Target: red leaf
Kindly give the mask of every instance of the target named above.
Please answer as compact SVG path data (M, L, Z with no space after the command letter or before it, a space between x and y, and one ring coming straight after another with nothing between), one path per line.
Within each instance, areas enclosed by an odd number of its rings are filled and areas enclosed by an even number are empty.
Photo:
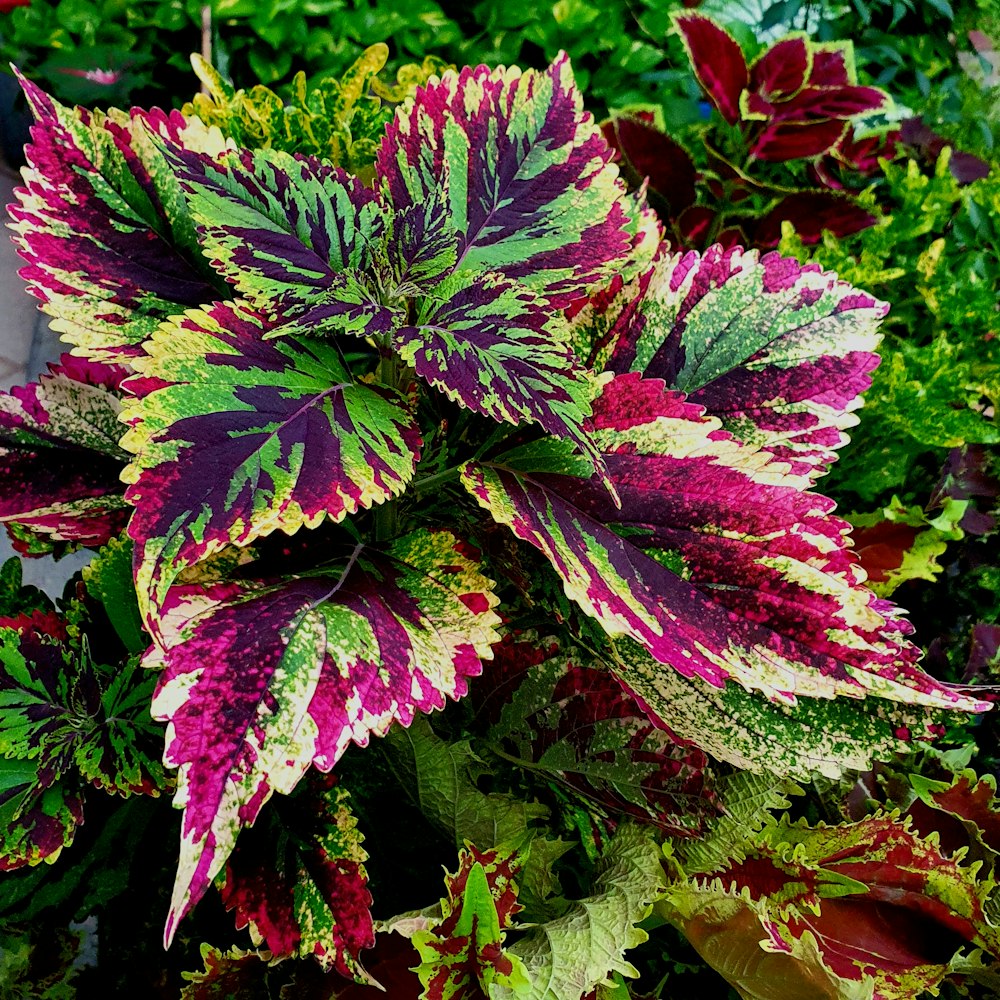
M776 247L780 241L782 221L791 221L804 244L817 243L823 230L829 230L839 239L867 228L876 222L876 217L860 206L849 196L823 192L801 192L785 197L762 218L758 222L753 231L753 245L765 248Z
M649 177L650 187L666 201L672 218L694 204L696 193L695 186L697 170L687 151L679 144L655 127L631 115L616 115L601 127L609 144L618 151L625 174L631 172L636 176L627 179L639 182L645 177Z
M813 87L831 87L846 86L855 82L847 46L851 43L832 43L828 45L813 45L813 61L807 84Z
M844 122L836 120L804 124L781 122L766 126L751 147L749 154L751 159L774 162L813 157L824 153L837 143L844 133L846 126Z
M740 96L749 84L749 73L742 50L734 38L712 19L702 15L686 13L674 16L674 23L686 48L698 82L729 124L734 124L740 120Z
M752 89L766 98L786 98L795 94L805 85L810 65L810 55L806 39L802 36L792 36L779 41L766 50L750 67L750 85Z
M829 88L807 87L790 99L777 105L774 118L779 121L809 122L829 118L840 119L882 109L887 102L887 94L877 88L857 86L846 86Z

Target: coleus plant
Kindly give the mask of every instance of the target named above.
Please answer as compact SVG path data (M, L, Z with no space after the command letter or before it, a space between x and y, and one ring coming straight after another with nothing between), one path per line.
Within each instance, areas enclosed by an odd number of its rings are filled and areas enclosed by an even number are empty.
M883 112L890 97L878 88L858 85L851 42L815 42L802 32L786 36L749 59L737 41L718 23L704 14L686 11L674 15L673 22L700 86L717 115L685 144L659 127L655 114L640 108L615 110L602 129L618 153L626 176L634 182L649 177L649 199L662 217L675 246L702 249L714 243L772 248L779 243L782 222L790 221L806 244L817 241L824 229L844 237L876 223L873 205L858 198L879 173L879 157L893 157L900 132L885 128L854 131L856 120Z
M621 953L645 938L638 924L665 890L657 838L702 833L718 814L709 754L729 766L798 777L862 767L989 704L922 672L899 610L870 591L830 502L811 489L843 444L873 367L884 305L815 266L735 248L671 255L642 196L628 194L561 55L545 72L471 67L433 78L397 109L361 178L324 159L240 146L196 118L175 113L68 110L25 82L37 120L12 225L30 286L75 351L37 384L4 397L3 458L13 469L65 454L67 477L22 499L7 485L0 513L20 537L50 543L119 546L121 502L106 469L122 467L144 664L155 681L151 715L166 725L163 761L176 776L182 843L165 940L214 883L266 960L310 956L369 990L363 949L406 937L423 997L580 997L635 971ZM410 738L418 796L431 765L452 777L443 808L424 807L461 844L478 813L507 816L476 833L435 912L373 923L359 822L338 772L350 747ZM589 835L595 894L555 906L553 809L524 790L539 787ZM209 952L203 982L254 974L257 956ZM465 741L430 732L420 716L446 709L444 731L470 710ZM517 921L517 885L531 886L536 931ZM482 792L475 773L491 761L506 775L499 791ZM119 415L128 429L118 441L106 423Z

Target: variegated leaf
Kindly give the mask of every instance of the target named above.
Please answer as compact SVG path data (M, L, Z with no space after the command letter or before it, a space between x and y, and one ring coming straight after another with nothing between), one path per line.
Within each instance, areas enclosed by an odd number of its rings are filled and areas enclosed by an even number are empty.
M386 553L356 549L340 576L309 576L256 592L222 584L213 596L199 589L193 606L182 592L166 604L164 647L147 653L147 665L165 664L153 706L154 716L169 721L165 762L180 769L175 805L184 808L180 862L166 935L169 941L180 918L197 902L224 864L242 827L252 823L273 791L290 793L312 761L320 770L330 770L352 741L364 745L372 734L383 735L395 720L407 726L417 713L442 708L447 697L461 697L497 638L496 598L468 548L447 531L419 531L394 542Z
M628 374L614 378L595 405L593 435L623 504L618 511L600 484L577 475L536 472L513 452L495 466L468 464L462 475L467 488L496 518L546 554L559 573L569 594L612 635L628 635L685 676L700 675L719 687L729 677L778 701L794 703L798 696L876 695L949 709L982 710L979 702L926 676L912 665L917 652L901 635L909 629L891 617L891 606L861 586L863 576L844 539L848 526L830 516L831 501L798 489L798 480L768 454L742 446L680 395L665 391L662 382Z
M233 543L245 545L277 529L289 533L328 520L335 521L401 493L412 474L421 440L408 399L393 389L353 380L334 345L324 341L264 340L272 325L243 303L192 311L160 330L148 344L149 356L137 364L140 374L127 382L136 396L125 414L134 426L122 443L137 455L125 478L131 483L126 496L136 509L128 530L136 543L137 587L147 616L151 605L161 604L173 580L189 566Z
M461 474L467 489L495 518L546 555L562 579L567 594L613 636L627 636L642 645L655 663L668 665L687 678L700 676L719 689L730 679L779 703L794 705L801 698L863 697L868 695L945 710L984 711L986 704L925 674L914 665L918 652L904 637L910 627L896 618L894 608L862 587L863 575L845 542L847 526L830 516L832 502L799 489L800 482L768 454L743 446L679 394L665 391L662 382L630 373L614 378L594 407L594 438L623 506L618 510L600 483L583 477L567 456L562 458L563 473L535 470L553 466L556 456L531 447L501 457L495 465L468 463ZM646 705L666 705L658 679L666 673L652 664L644 671L619 668L619 678Z
M443 899L441 920L426 929L417 930L410 939L422 961L416 970L423 986L422 1000L473 1000L502 987L521 994L529 987L529 980L522 961L504 949L505 931L512 925L514 916L521 908L517 901L516 879L524 862L517 851L504 848L481 851L470 844L460 854L458 872L446 876L447 896Z
M627 201L609 149L590 115L584 112L566 54L561 53L545 72L483 67L447 73L417 91L416 99L403 105L388 130L377 159L377 168L394 209L405 210L444 193L449 217L459 233L458 264L467 269L497 272L526 284L553 302L566 303L621 271L640 266L642 256L650 251L650 220L637 204Z
M0 521L15 524L21 533L36 539L35 552L60 541L98 547L122 530L129 516L120 481L121 468L128 455L117 446L122 429L119 420L123 368L72 357L67 354L36 382L0 394Z
M552 434L573 439L584 451L591 451L583 425L598 385L565 344L565 327L544 300L523 286L497 275L475 276L462 271L438 286L434 297L420 300L415 321L394 333L393 341L403 359L420 375L463 406L498 420L516 424L526 419L537 423Z
M264 947L277 959L294 956L317 959L324 968L336 968L342 975L371 982L358 963L359 952L374 945L374 930L369 910L371 902L364 865L367 857L346 788L338 785L333 775L315 775L303 793L282 802L280 812L272 807L250 831L246 831L227 863L221 897L227 908L235 911L237 930L247 926L256 947ZM285 842L290 846L285 851L275 847Z
M28 265L20 272L59 332L82 354L103 361L128 360L142 354L141 343L169 316L219 296L210 270L202 260L179 186L152 135L211 154L224 149L222 134L176 112L103 112L64 108L24 78L21 82L37 120L26 154L25 187L17 189L18 204L12 206L14 240Z
M879 359L874 352L881 338L876 330L888 307L815 266L779 256L713 246L701 256L694 252L661 256L652 270L626 286L620 283L575 317L574 344L579 354L597 367L620 373L635 370L685 392L692 403L702 405L742 442L767 449L789 464L794 473L813 478L821 476L847 438L843 431L858 422L855 413Z
M167 154L178 173L192 215L197 223L202 250L213 266L248 301L276 316L290 319L308 310L342 271L367 269L371 264L374 246L380 244L384 226L376 194L347 172L315 158L302 159L274 150L239 150L215 158L172 145Z

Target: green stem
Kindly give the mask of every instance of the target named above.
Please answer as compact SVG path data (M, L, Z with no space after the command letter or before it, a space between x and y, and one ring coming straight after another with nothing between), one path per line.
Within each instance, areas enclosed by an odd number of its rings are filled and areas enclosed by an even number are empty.
M432 487L444 483L451 482L459 477L461 466L454 466L440 472L422 478L414 481L413 488L418 493L423 492Z

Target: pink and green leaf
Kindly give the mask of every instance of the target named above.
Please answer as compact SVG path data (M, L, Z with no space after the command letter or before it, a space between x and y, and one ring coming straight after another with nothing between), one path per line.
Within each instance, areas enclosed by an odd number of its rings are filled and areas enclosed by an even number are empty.
M467 490L498 520L549 557L569 595L612 636L625 635L642 644L654 659L689 676L699 675L719 688L730 678L775 700L794 704L797 698L876 695L946 709L982 710L980 702L925 675L913 665L918 652L902 637L906 630L862 583L863 576L845 541L846 525L830 516L832 502L799 489L799 481L766 454L742 446L679 394L665 391L662 382L628 374L614 378L595 405L593 437L623 506L618 511L601 485L578 475L537 472L514 452L501 465L467 464L462 473Z
M450 219L459 236L457 264L465 269L496 272L525 284L550 301L563 304L608 281L615 273L638 266L635 250L646 243L647 218L627 201L615 168L609 165L611 152L589 114L584 111L566 54L560 54L545 72L481 67L446 73L417 91L416 98L399 109L378 154L377 169L392 208L400 212L443 195Z
M168 168L153 135L205 152L222 151L222 134L176 112L103 112L64 108L27 80L21 82L37 120L27 152L28 164L24 187L17 189L18 203L12 207L14 240L27 263L20 273L53 321L53 326L84 355L103 361L127 361L142 354L142 344L167 317L217 297L210 270L202 262L177 179Z
M366 745L371 735L383 735L395 721L407 726L417 713L443 708L446 698L461 698L497 639L496 596L467 547L447 531L420 531L394 542L386 553L355 551L340 576L300 578L260 591L219 588L219 603L208 603L194 618L174 620L163 649L147 654L148 664L165 664L153 706L154 716L169 721L165 763L180 768L176 806L185 808L180 862L166 935L171 939L179 919L194 905L226 863L241 828L252 823L273 791L290 793L311 763L328 772L351 743Z
M419 431L408 400L396 390L353 380L334 345L325 340L263 339L272 326L246 304L218 304L203 311L192 311L160 330L148 345L149 357L138 363L139 374L128 382L136 397L126 413L134 427L122 442L137 455L129 470L127 499L136 509L128 530L136 543L137 589L148 613L149 603L161 605L172 582L186 568L231 544L245 545L277 529L289 534L327 519L334 522L401 493L412 475L420 445Z
M42 551L58 541L98 547L122 530L128 517L119 476L127 454L119 448L122 368L65 355L36 381L0 394L0 519L36 541Z
M367 858L347 790L331 775L314 777L305 792L282 804L281 822L274 820L274 808L265 815L272 822L259 824L245 833L227 863L221 897L227 908L235 911L237 930L248 926L255 946L267 948L275 959L290 957L316 958L322 966L364 983L371 981L358 962L360 951L374 946L374 930L369 910L371 902L364 865ZM288 842L288 850L276 850L275 845Z
M593 364L620 373L633 370L651 378L661 378L723 421L724 427L745 444L765 448L791 465L793 471L814 477L822 473L847 438L843 431L857 422L856 411L877 364L878 326L888 307L813 265L803 265L779 255L713 247L701 255L693 252L661 258L649 274L581 314L573 338L579 352Z

